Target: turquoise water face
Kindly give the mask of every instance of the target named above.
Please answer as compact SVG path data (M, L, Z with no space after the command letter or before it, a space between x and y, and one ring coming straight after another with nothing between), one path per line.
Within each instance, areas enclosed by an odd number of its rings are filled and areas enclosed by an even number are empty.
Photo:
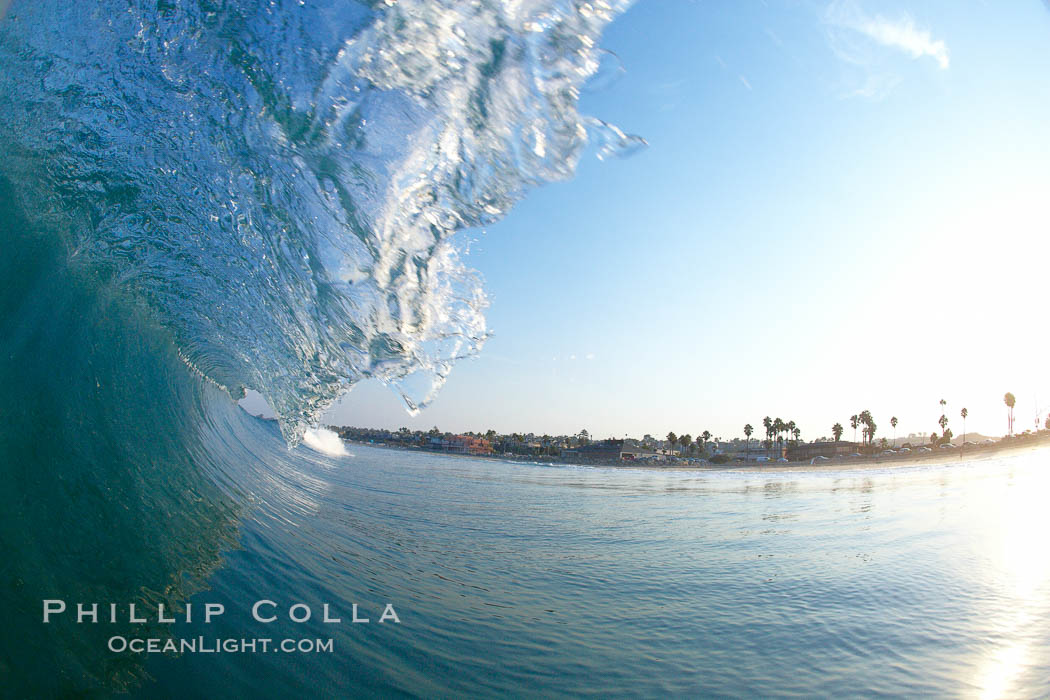
M1050 518L1044 499L1050 476L1046 452L956 465L877 471L734 473L574 467L502 463L354 446L352 458L328 458L299 447L280 464L245 468L255 504L241 526L241 542L192 603L223 602L227 612L209 625L177 623L174 636L332 638L332 653L186 654L178 658L153 657L146 667L156 680L142 689L143 696L249 694L276 698L290 693L445 696L895 694L1046 696L1050 691L1050 561L1044 540ZM281 616L293 602L308 604L315 617L305 624L252 621L250 607L258 599L273 599ZM377 624L384 603L393 603L402 624ZM318 622L324 602L343 618L342 625ZM351 602L371 624L349 624Z

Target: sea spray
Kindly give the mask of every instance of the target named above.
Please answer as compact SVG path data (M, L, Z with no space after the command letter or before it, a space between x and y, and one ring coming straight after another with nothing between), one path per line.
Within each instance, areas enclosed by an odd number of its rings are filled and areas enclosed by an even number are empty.
M317 451L330 456L349 456L349 452L346 449L345 445L336 433L328 429L322 428L311 429L305 431L303 437L303 444Z

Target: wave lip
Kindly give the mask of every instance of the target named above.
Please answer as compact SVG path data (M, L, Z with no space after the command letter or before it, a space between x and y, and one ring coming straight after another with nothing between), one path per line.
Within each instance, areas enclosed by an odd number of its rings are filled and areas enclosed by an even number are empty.
M597 45L603 27L630 4L625 0L515 2L407 0L396 3L163 4L142 1L102 3L88 11L60 2L16 3L0 26L0 94L10 109L0 110L1 174L19 184L19 207L36 215L35 228L69 230L67 245L75 260L113 279L171 329L184 360L238 397L245 386L259 391L276 411L286 440L294 445L333 401L364 376L395 384L411 411L428 404L458 359L478 352L488 335L483 313L487 303L480 279L462 263L453 240L455 232L496 222L532 186L571 175L587 142L599 141L602 153L636 147L641 141L576 111L580 90L609 63Z

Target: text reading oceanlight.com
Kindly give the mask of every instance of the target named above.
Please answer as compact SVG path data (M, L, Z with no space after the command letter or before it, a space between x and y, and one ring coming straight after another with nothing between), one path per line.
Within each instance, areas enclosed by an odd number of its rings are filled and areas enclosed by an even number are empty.
M275 640L268 638L250 638L207 639L202 636L192 639L126 638L119 635L109 638L108 647L110 651L118 653L129 651L133 653L255 653L259 652L310 653L330 653L334 651L333 639L289 639Z

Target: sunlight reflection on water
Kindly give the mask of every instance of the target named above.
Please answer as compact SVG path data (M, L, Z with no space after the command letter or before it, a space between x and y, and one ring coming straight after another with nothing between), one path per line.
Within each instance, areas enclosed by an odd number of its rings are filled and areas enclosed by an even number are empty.
M1034 628L1042 622L1038 616L1038 610L1045 605L1047 579L1050 572L1050 558L1045 556L1047 535L1050 531L1050 513L1046 501L1050 480L1050 474L1044 469L1020 469L1011 473L1007 481L996 483L981 496L987 501L986 508L993 514L985 524L987 531L988 555L1002 583L1004 602L996 605L988 619L997 641L977 667L975 684L983 698L996 698L1023 694L1016 686L1029 669Z

